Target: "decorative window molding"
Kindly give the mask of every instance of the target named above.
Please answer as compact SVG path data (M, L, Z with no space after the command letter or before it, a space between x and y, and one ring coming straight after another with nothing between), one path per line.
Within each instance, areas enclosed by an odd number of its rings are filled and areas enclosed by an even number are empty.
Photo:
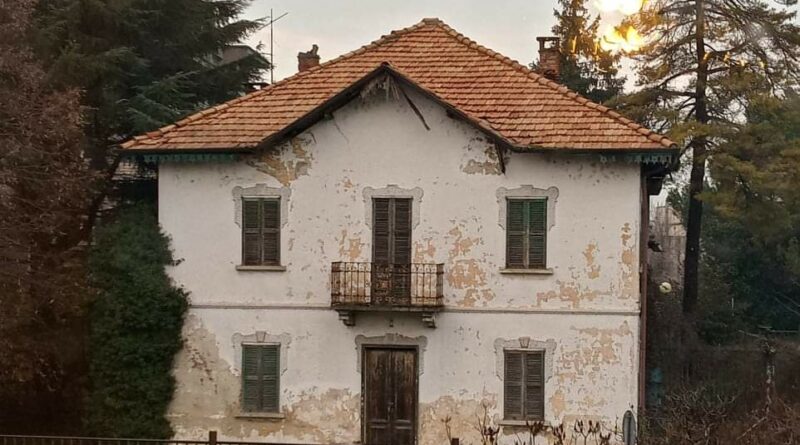
M420 221L420 206L424 193L420 187L416 187L412 189L404 189L394 184L390 184L385 187L377 189L370 187L363 188L363 196L365 204L365 221L367 226L372 230L373 198L408 198L412 199L412 228L416 228Z
M355 339L357 358L357 370L360 375L362 370L363 350L364 346L403 346L416 347L418 351L418 375L422 375L424 371L424 352L427 346L427 340L426 336L408 337L398 334L390 333L382 336L367 337L363 335L358 335Z
M288 350L291 343L291 338L290 333L272 334L262 331L258 331L254 333L246 335L239 333L233 334L232 341L234 356L234 366L236 371L240 376L242 367L242 345L246 344L280 345L280 375L282 375L288 370Z
M232 193L235 207L234 212L234 220L238 227L242 227L243 203L243 198L279 198L280 202L280 211L281 227L285 226L288 220L288 204L291 193L290 187L270 187L265 184L257 184L250 187L245 187L237 186L233 188Z
M556 224L555 215L556 202L559 195L559 190L555 187L551 187L547 189L537 188L531 185L524 185L517 188L509 189L502 187L496 190L496 194L499 210L499 216L498 220L501 228L506 229L507 207L508 198L534 199L539 198L547 198L547 230L549 231Z
M553 366L556 343L555 339L539 340L535 340L528 337L521 337L517 339L509 339L499 338L494 341L496 368L496 375L502 383L505 374L504 363L504 350L510 350L533 351L544 351L544 379L545 383L552 377L553 371Z

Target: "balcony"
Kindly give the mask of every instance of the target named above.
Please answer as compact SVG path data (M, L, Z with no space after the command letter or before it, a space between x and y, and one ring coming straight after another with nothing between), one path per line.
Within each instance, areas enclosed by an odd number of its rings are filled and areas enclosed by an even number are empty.
M331 268L331 306L339 312L340 319L348 326L354 326L356 311L391 311L420 312L424 323L428 326L435 327L435 314L443 307L443 264L425 263L399 264L384 264L364 262L333 262Z

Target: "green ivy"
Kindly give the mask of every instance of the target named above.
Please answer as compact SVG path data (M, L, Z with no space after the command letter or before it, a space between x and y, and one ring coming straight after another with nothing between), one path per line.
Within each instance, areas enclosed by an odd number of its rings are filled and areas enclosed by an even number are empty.
M91 281L98 293L90 311L91 324L89 345L90 363L90 384L86 420L87 432L94 435L114 437L169 438L173 433L165 415L176 385L171 374L174 356L182 347L181 329L187 308L187 293L173 284L164 268L174 263L168 238L161 232L152 206L140 204L120 211L116 218L98 228L89 261Z

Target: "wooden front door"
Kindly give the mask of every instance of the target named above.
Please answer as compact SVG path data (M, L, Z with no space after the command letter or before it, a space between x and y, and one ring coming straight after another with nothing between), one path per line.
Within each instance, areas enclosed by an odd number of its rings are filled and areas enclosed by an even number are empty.
M404 306L410 304L411 298L411 258L412 200L405 198L374 198L373 203L373 239L372 290L372 302L377 305L392 306Z
M365 348L362 373L364 381L364 410L363 414L365 445L413 445L416 441L417 393L417 353L416 349L380 348Z

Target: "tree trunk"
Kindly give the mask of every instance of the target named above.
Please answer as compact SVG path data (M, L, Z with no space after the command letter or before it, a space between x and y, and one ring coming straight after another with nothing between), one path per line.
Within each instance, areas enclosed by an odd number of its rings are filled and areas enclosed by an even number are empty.
M689 186L689 198L684 269L684 289L682 309L685 314L692 314L695 309L698 297L698 275L700 252L700 241L702 221L702 204L698 195L704 191L705 165L708 142L706 136L697 136L690 143L692 150L692 165ZM706 99L706 94L708 71L705 49L705 27L704 0L695 0L696 25L695 36L697 68L697 80L695 88L696 103L695 112L695 118L699 123L706 124L709 120Z

